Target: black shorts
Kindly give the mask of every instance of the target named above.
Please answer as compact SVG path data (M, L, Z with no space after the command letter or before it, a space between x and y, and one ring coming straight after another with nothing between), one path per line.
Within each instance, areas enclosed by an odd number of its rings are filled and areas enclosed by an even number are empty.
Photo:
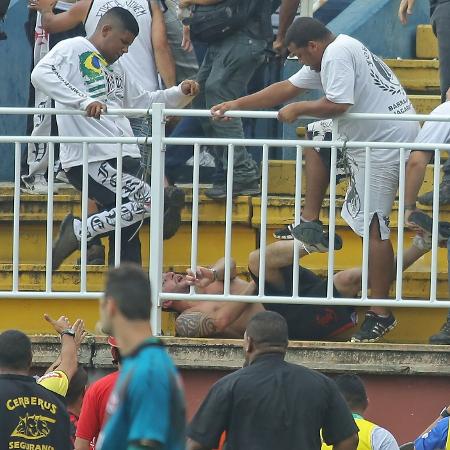
M264 309L277 312L283 316L287 322L290 340L318 340L333 337L356 325L356 316L355 309L350 306L316 305L309 304L296 304L264 303ZM300 266L299 275L299 286L298 293L299 297L313 297L322 298L327 296L327 279L322 278L307 269ZM292 283L293 275L291 265L281 269L285 283L283 290L266 283L265 288L265 295L277 297L285 296L292 296ZM340 294L334 286L333 296L339 298ZM250 273L252 277L258 286L258 278Z

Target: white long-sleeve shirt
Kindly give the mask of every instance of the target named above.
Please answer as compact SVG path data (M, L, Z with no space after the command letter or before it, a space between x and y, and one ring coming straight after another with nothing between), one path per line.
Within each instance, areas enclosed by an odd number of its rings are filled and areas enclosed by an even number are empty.
M177 107L185 104L188 97L183 94L180 86L152 92L146 91L128 77L119 60L109 65L90 41L81 36L59 42L37 65L31 75L31 80L35 88L41 90L54 99L56 108L71 108L85 110L90 103L97 101L105 103L108 108L149 108L155 102L165 103L167 107ZM57 121L60 136L71 136L134 137L128 119L124 116L103 115L100 119L90 118L85 116L57 115ZM64 170L82 164L82 143L60 144L60 159ZM116 157L119 144L97 144L93 143L88 146L89 162L103 161ZM141 157L137 144L123 144L123 156Z

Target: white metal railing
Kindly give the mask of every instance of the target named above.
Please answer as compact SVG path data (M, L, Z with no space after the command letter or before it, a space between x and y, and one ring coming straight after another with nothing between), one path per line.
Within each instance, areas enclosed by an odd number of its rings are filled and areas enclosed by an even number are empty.
M131 137L109 138L102 137L38 136L0 136L0 143L15 143L13 222L12 290L0 291L0 298L72 298L79 299L98 298L102 293L87 291L86 255L87 241L86 231L87 215L87 172L89 143L121 143L117 158L117 180L121 182L122 168L121 149L123 144L152 142L151 193L151 219L149 273L153 299L152 326L155 333L160 334L161 301L167 299L174 300L219 301L307 304L368 305L441 308L450 306L450 301L436 301L437 279L438 222L439 208L433 208L433 228L429 299L417 300L403 299L402 294L405 165L406 151L410 149L434 151L434 205L439 205L440 151L450 151L450 144L429 144L382 142L363 142L349 141L345 143L346 148L366 149L366 168L365 199L368 200L369 182L371 166L370 153L372 149L400 149L399 202L396 280L396 299L369 299L368 295L369 213L365 207L362 264L362 287L360 298L333 298L334 254L334 235L336 223L336 171L337 149L344 147L344 142L336 139L339 123L336 119L333 125L333 140L324 142L303 140L265 139L170 138L165 136L165 116L186 116L209 117L210 111L165 109L163 104L154 104L151 110L109 110L107 114L116 115L152 115L152 139ZM327 271L328 277L327 294L325 298L298 298L299 258L299 246L295 244L293 262L293 295L289 297L278 297L266 296L264 292L265 274L265 251L260 251L259 294L250 296L230 295L230 264L232 236L232 218L233 152L236 145L262 147L261 218L260 249L265 249L268 188L268 163L269 147L292 147L297 149L295 198L295 222L299 223L301 202L302 154L304 147L331 148L329 220L329 247ZM198 261L197 249L198 245L199 158L200 146L204 144L228 146L228 158L224 253L225 257L224 295L197 294L193 286L187 294L161 293L161 283L163 264L163 234L164 172L165 148L166 144L183 145L192 145L194 150L192 223L190 268L195 271ZM47 213L45 290L41 292L19 290L20 210L20 181L21 143L49 143L49 167L53 167L54 155L54 143L83 143L82 237L81 242L80 292L56 291L52 290L53 199L53 179L49 176ZM344 116L364 120L450 121L450 117L440 116L412 115L370 114L355 113ZM31 108L0 108L0 114L84 114L80 111ZM232 117L276 118L278 113L271 111L234 111L226 114ZM116 214L115 236L115 265L120 264L120 214ZM122 198L117 194L116 206L120 212Z

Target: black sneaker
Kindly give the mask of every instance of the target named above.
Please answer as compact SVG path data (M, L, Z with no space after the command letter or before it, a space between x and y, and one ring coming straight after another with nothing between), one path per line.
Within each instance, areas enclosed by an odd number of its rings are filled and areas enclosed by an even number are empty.
M413 223L426 233L431 236L433 223L432 217L428 215L421 211L413 211L410 215L408 219L410 223ZM439 242L448 240L450 236L450 222L439 221L438 226L438 240Z
M291 232L293 237L297 240L301 241L304 245L314 247L317 252L328 252L328 246L329 234L323 230L323 223L319 220L308 222L302 222L294 227ZM334 250L341 250L343 243L341 237L335 233Z
M80 245L80 243L77 238L74 231L74 221L75 219L73 215L69 213L63 220L61 224L60 229L59 235L53 246L52 255L52 270L57 270L65 259L78 249Z
M450 205L450 183L443 180L440 186L439 191L439 205ZM419 204L427 205L433 205L433 190L418 197Z
M167 186L164 191L164 210L163 235L163 239L166 240L174 236L178 230L181 224L181 211L185 204L185 194L183 190L174 186Z
M380 339L397 325L397 321L391 313L388 317L382 317L376 314L372 311L368 311L365 316L365 318L359 330L351 338L351 342L376 342Z
M294 238L292 235L292 230L295 226L294 222L293 224L285 226L284 228L278 229L273 232L273 237L280 240L293 240Z
M436 334L431 336L429 339L429 343L435 345L450 345L450 321L448 318L447 320L443 325L441 328L440 332Z
M247 183L233 183L233 191L232 196L236 197L240 195L253 196L261 194L260 187L258 182L259 181L255 180ZM212 199L225 199L227 195L227 187L225 182L220 184L215 184L210 188L206 189L204 193L208 197Z

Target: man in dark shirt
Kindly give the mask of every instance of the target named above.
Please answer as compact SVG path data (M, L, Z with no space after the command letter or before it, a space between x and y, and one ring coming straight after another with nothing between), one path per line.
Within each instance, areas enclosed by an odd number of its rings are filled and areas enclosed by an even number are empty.
M16 448L45 448L49 450L68 450L72 448L69 436L69 417L62 397L38 384L34 378L29 375L32 359L31 342L25 334L16 330L8 330L0 334L0 424L0 450ZM62 340L74 340L73 334L68 332L61 335Z
M288 344L288 328L285 319L276 312L266 311L255 315L248 324L244 337L244 349L247 366L221 379L213 386L190 424L188 431L188 450L208 450L217 447L221 435L225 430L227 438L227 449L242 450L319 450L321 446L321 429L324 440L336 450L356 450L358 442L358 430L350 411L334 382L326 376L302 366L285 362L284 359Z

